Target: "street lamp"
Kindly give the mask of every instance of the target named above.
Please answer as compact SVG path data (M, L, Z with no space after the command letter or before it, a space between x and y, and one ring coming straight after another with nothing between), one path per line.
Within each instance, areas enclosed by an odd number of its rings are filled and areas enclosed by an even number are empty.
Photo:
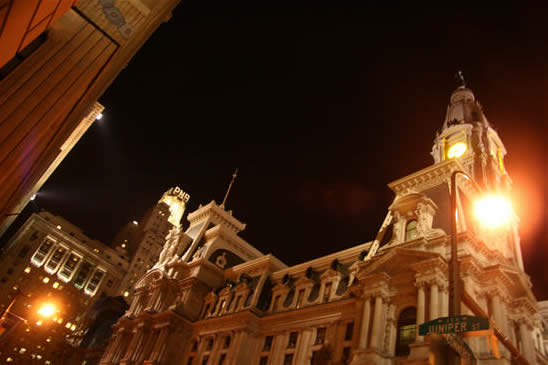
M0 342L6 339L7 333L19 323L22 322L27 323L29 319L14 313L11 310L15 303L18 297L24 295L21 290L17 290L16 294L14 296L7 307L4 311L0 316L0 324L4 326L4 331L0 333L0 334L4 336L0 336ZM43 325L42 324L44 319L48 318L55 314L58 310L58 309L53 303L49 302L45 302L41 303L39 308L36 312L40 319L35 323L39 326Z
M44 303L39 309L37 312L40 316L47 318L52 316L56 311L56 306L51 303Z
M451 230L451 256L449 268L449 316L452 317L460 315L460 306L462 295L462 286L458 261L457 238L457 195L456 178L459 174L466 178L474 187L478 193L482 194L483 192L480 186L466 173L462 171L454 171L451 176L451 203L450 208ZM504 197L497 195L486 195L475 201L474 207L475 215L480 224L490 227L498 227L509 222L512 214L511 204Z

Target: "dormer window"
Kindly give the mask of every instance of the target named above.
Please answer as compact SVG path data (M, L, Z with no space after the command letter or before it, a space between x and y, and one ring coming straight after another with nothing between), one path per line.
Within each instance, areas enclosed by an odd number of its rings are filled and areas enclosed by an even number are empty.
M417 236L417 221L415 220L411 220L407 222L406 229L405 240L408 241L415 239Z

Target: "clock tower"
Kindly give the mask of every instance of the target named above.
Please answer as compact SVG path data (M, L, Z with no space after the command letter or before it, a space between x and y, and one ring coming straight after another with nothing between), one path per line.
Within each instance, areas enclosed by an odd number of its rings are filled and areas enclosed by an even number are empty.
M505 190L510 188L511 181L507 174L504 164L504 158L507 152L498 134L491 126L473 92L463 85L459 87L452 93L446 115L441 131L437 133L431 153L436 163L452 159L458 159L467 172L482 186L489 189L501 189Z

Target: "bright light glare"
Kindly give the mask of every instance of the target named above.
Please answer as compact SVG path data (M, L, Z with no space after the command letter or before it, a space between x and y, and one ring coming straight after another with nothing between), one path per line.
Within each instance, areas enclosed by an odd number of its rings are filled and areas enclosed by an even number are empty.
M97 120L101 120L103 116L102 112L101 114L100 112L96 117Z
M42 307L38 310L38 314L39 314L44 317L49 317L54 314L56 309L54 305L49 303L42 305Z
M489 195L475 202L475 215L482 225L493 228L506 224L510 221L512 214L512 207L510 201L501 196L493 195Z
M466 144L462 142L460 142L455 144L450 147L447 153L448 158L457 158L462 156L465 152L467 148Z
M36 196L36 194L34 194L30 197L30 201L31 201L35 200Z

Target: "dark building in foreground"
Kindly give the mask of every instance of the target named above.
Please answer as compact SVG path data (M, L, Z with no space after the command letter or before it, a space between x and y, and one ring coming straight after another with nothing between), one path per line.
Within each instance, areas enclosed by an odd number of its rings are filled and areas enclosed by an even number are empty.
M509 191L511 182L504 165L505 146L490 124L471 90L461 87L452 93L445 121L432 149L434 164L388 184L395 196L376 240L287 268L271 254L262 254L238 235L246 226L223 207L211 202L188 215L189 226L184 231L180 225L172 229L154 266L136 283L130 308L118 322L100 364L236 365L371 364L446 364L443 351L451 351L432 336L419 336L418 325L448 315L448 262L450 253L449 184L451 174L458 170L466 171L487 191ZM478 364L514 364L519 355L531 364L547 364L543 324L529 278L523 268L518 231L518 218L513 215L504 227L495 230L483 228L471 217L470 204L477 196L467 179L458 179L458 252L465 293L461 308L463 314L492 318L505 343L500 342L498 351L488 336L466 337L464 341ZM447 339L455 349L458 339ZM312 247L315 242L299 242ZM291 238L280 234L280 241Z
M96 101L156 29L171 17L171 12L180 0L0 0L0 185L0 235L5 231L17 213L21 212L33 194L37 192L51 174L103 109Z

